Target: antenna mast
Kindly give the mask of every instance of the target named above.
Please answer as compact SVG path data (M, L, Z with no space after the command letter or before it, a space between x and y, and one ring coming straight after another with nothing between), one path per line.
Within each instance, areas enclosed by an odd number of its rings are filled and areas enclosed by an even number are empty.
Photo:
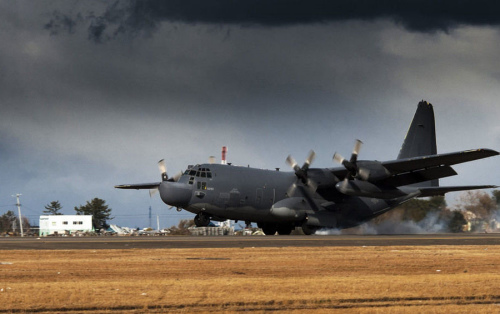
M149 228L153 228L151 227L152 223L151 221L152 217L151 213L152 209L151 206L149 206Z
M15 195L17 199L17 204L16 204L18 209L19 221L20 225L21 237L24 237L23 228L21 212L20 196L23 194L17 194Z

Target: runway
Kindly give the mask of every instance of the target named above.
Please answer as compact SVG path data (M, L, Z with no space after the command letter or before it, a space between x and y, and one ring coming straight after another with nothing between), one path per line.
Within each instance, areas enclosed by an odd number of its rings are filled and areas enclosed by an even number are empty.
M33 237L27 238L12 237L0 238L0 250L46 250L111 249L153 249L176 248L229 248L270 247L331 247L354 246L417 246L440 245L500 245L500 234L436 234L414 235L336 235L292 236L214 236L206 237L184 236L142 237L77 237L37 238Z

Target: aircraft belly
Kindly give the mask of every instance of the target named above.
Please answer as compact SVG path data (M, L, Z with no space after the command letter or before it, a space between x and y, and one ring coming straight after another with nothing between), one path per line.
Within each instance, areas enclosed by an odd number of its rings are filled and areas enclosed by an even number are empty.
M340 228L347 228L359 225L360 224L387 211L393 207L386 201L382 199L371 198L361 197L352 197L345 202L339 205L340 214L338 224Z
M225 214L226 217L233 220L240 220L244 221L246 220L255 222L257 221L266 220L269 215L269 210L261 209L257 209L253 207L249 206L242 206L244 207L230 208L230 207L226 209Z

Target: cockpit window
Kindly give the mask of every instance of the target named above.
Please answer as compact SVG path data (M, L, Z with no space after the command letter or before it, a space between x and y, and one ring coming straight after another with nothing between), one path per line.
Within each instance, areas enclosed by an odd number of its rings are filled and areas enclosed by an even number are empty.
M212 174L209 168L202 168L198 166L194 166L196 167L188 168L184 173L184 175L188 175L191 177L211 178L212 178Z

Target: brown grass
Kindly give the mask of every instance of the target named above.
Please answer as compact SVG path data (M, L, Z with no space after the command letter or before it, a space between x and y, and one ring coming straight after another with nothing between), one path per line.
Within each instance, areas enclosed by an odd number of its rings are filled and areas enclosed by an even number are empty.
M353 311L364 313L434 312L439 313L462 312L500 312L500 248L493 246L430 246L426 247L382 247L262 248L119 250L19 251L0 251L0 290L0 312L80 313L103 312L125 312L132 313L173 311L178 312L211 312L250 310L256 312L270 311L303 312Z

